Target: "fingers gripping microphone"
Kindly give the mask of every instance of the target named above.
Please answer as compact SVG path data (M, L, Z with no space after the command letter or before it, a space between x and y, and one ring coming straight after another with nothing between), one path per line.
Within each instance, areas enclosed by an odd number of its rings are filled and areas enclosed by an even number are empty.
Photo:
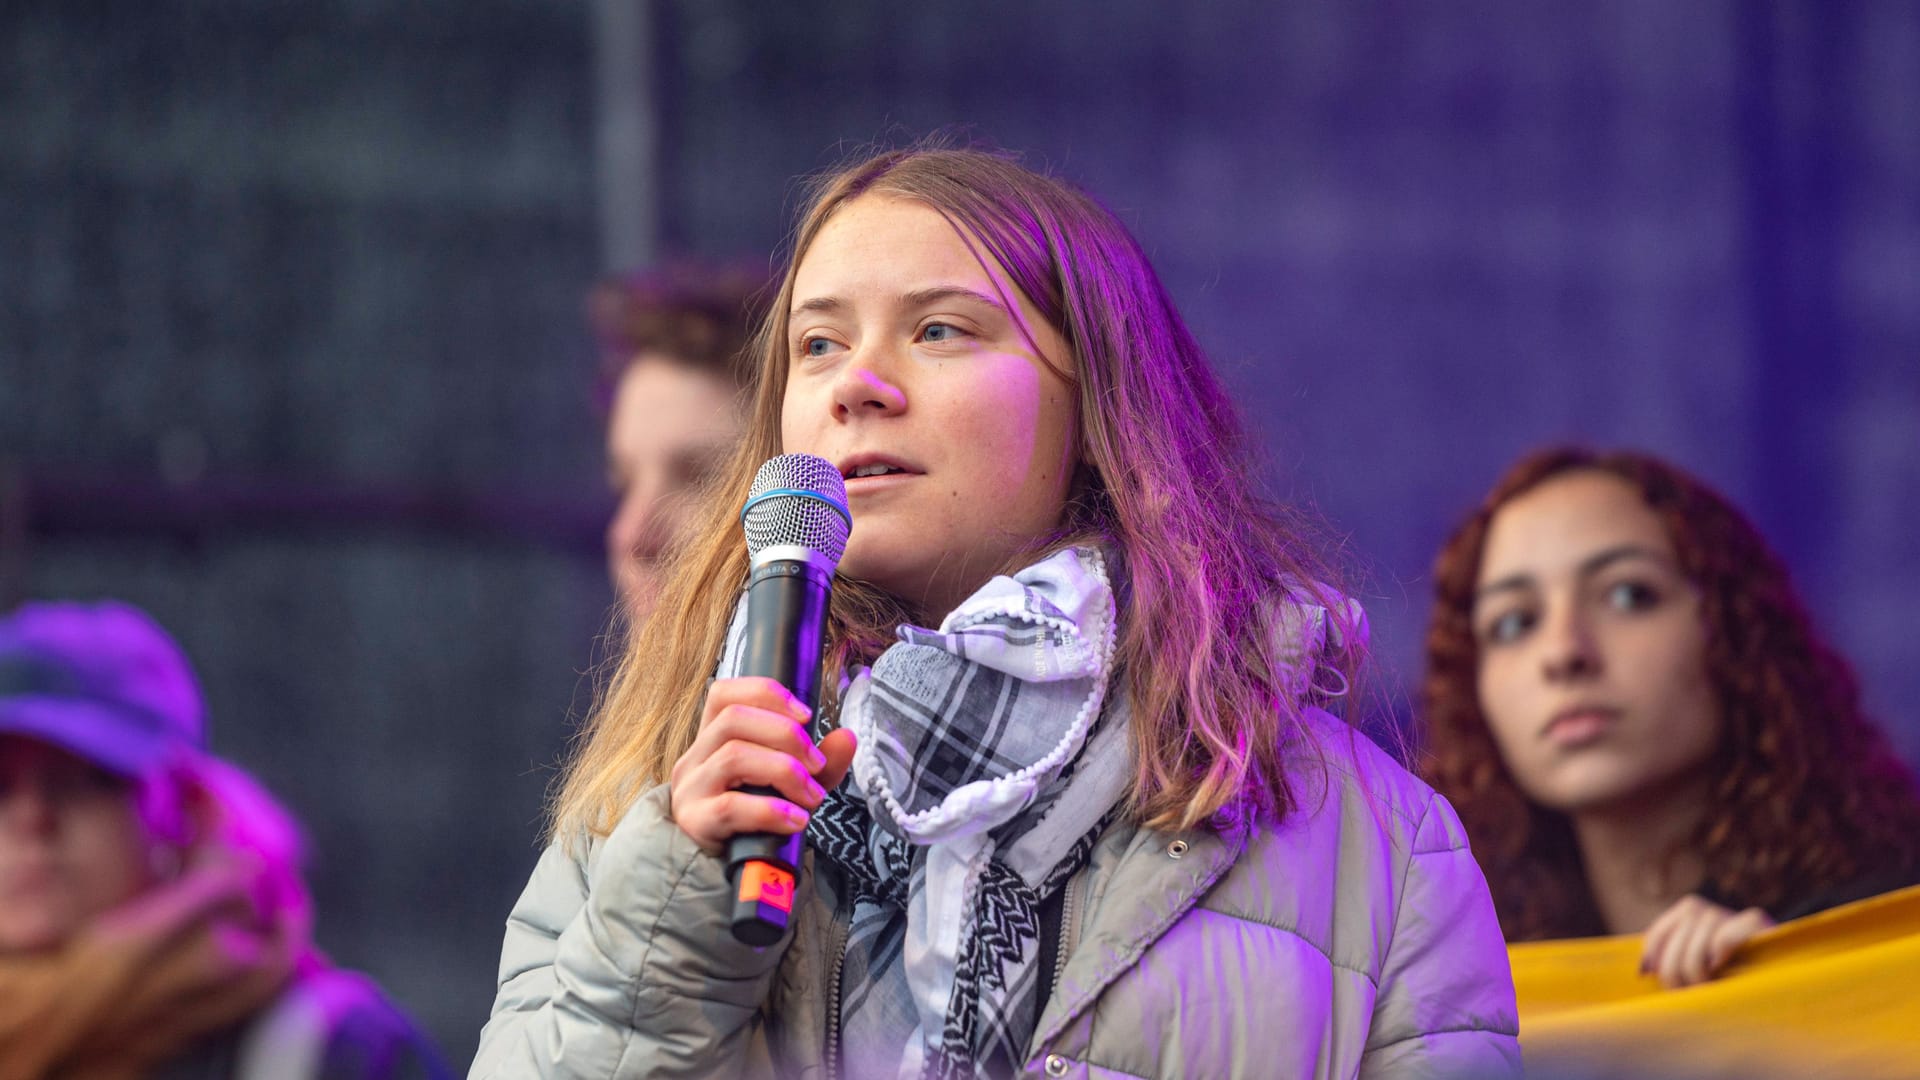
M809 708L817 708L832 577L852 528L843 479L835 465L809 454L783 454L767 461L756 475L742 513L750 558L747 618L739 675L769 677L781 683ZM728 866L735 893L731 926L736 938L754 947L777 943L789 925L803 840L799 835L741 834L729 841ZM746 787L748 793L772 796L778 793L765 787Z

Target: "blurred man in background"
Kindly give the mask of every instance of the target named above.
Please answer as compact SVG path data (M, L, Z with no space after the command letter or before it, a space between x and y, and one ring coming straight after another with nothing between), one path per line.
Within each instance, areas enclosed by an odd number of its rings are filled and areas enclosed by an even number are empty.
M602 400L605 406L608 477L619 503L606 535L609 571L629 618L636 622L649 613L658 593L661 561L678 539L686 496L704 482L737 441L742 423L744 390L750 378L739 357L757 322L765 279L748 272L685 265L607 280L590 297L590 314L602 348Z

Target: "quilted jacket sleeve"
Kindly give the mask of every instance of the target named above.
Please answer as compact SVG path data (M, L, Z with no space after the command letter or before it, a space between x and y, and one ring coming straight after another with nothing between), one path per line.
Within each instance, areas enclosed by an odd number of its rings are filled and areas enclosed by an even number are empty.
M1497 1077L1521 1075L1517 1012L1511 974L1488 888L1455 812L1442 796L1431 794L1415 830L1360 1071L1361 1077Z
M667 789L660 786L639 800L590 858L571 856L556 844L547 848L508 920L493 1011L470 1072L471 1080L757 1075L770 1073L758 1012L785 944L759 951L738 943L728 930L729 894L722 862L704 853L667 816Z

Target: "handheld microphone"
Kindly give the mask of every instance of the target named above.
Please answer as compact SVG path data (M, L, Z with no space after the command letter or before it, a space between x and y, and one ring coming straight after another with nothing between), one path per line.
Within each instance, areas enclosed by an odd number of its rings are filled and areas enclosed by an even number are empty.
M747 615L739 675L772 677L810 709L817 707L832 578L852 530L843 477L833 464L814 455L793 453L770 458L757 472L742 512L750 559ZM789 925L803 842L801 833L790 835L738 834L729 841L728 868L735 895L730 926L736 939L760 948L777 942ZM771 788L751 785L742 789L750 794L776 796Z

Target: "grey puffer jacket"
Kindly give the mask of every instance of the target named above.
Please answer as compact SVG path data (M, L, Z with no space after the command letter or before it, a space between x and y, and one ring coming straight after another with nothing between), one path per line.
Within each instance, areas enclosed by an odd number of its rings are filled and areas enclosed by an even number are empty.
M1057 977L1029 1049L1025 1075L1054 1077L1502 1077L1521 1073L1513 986L1489 893L1452 807L1348 726L1315 709L1309 719L1325 769L1306 751L1297 757L1301 806L1280 825L1233 833L1156 831L1122 823L1103 835L1087 867L1069 886ZM782 945L759 951L737 944L726 929L729 891L720 860L703 853L668 817L665 787L641 798L607 838L546 850L507 924L496 1002L470 1074L473 1080L682 1076L885 1077L894 1065L840 1061L834 1000L846 918L828 864L803 869L795 931Z

